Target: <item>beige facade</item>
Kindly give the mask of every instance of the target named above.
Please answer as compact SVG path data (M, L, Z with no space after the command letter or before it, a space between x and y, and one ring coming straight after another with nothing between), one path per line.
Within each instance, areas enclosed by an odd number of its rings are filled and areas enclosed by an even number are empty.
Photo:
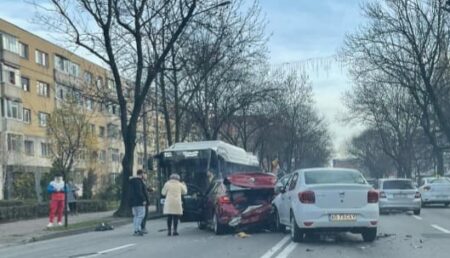
M79 100L80 108L89 113L91 128L98 137L97 145L96 162L87 162L82 158L77 162L76 169L81 177L89 170L95 171L98 178L110 177L118 174L121 170L120 162L124 151L120 130L119 111L118 105L107 103L100 103L98 99L92 96L93 89L102 88L114 92L114 82L106 69L78 56L71 52L20 28L0 18L0 81L1 89L0 93L1 103L0 134L0 199L2 199L8 173L12 171L22 172L45 173L51 167L51 163L46 134L46 119L58 105L62 101L70 94ZM134 169L143 168L143 141L137 143ZM155 143L148 145L148 155L155 154ZM154 119L149 115L151 132ZM149 136L149 140L154 140L154 136Z

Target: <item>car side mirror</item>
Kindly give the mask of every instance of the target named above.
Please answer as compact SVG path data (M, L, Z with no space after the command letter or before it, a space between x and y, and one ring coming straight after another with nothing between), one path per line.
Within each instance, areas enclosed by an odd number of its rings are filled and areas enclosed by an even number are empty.
M285 193L286 192L286 188L283 186L281 187L280 188L279 192L281 193Z

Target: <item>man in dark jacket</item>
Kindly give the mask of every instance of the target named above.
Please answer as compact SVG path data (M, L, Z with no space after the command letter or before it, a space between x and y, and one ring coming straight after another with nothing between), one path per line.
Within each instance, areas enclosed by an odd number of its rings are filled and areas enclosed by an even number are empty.
M142 236L143 234L141 226L143 219L145 215L145 208L148 202L148 195L146 187L143 181L144 173L141 169L137 171L137 176L130 179L130 204L132 208L133 218L134 236Z

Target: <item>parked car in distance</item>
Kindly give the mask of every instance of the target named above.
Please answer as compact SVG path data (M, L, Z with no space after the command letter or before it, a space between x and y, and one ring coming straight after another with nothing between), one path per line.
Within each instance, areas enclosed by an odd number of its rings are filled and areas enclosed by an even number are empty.
M362 234L364 241L374 241L377 235L377 228L379 216L378 207L378 192L369 185L361 173L356 170L331 168L313 168L294 171L273 201L276 228L281 231L288 225L291 229L291 237L294 242L302 242L306 236L316 233L342 231Z
M410 179L392 178L387 179L380 179L378 184L379 188L379 193L380 197L379 204L380 213L382 214L390 210L413 211L415 215L419 215L421 211L421 195L420 193L413 184L413 183Z
M429 204L442 204L446 206L450 206L450 179L446 177L435 177L433 178L425 178L421 180L419 190L422 196L422 208Z

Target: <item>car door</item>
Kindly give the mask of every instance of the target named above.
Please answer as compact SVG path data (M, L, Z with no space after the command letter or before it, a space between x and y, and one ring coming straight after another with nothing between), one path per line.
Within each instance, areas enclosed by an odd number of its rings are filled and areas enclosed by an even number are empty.
M296 185L296 183L298 179L298 173L294 173L289 179L286 184L284 194L283 192L281 196L282 202L280 214L280 221L284 224L289 224L290 222L290 212L292 196L292 193Z
M181 222L186 222L203 221L204 215L205 197L200 188L194 185L187 184L187 189L188 191L186 195L182 196L183 214L181 217Z

